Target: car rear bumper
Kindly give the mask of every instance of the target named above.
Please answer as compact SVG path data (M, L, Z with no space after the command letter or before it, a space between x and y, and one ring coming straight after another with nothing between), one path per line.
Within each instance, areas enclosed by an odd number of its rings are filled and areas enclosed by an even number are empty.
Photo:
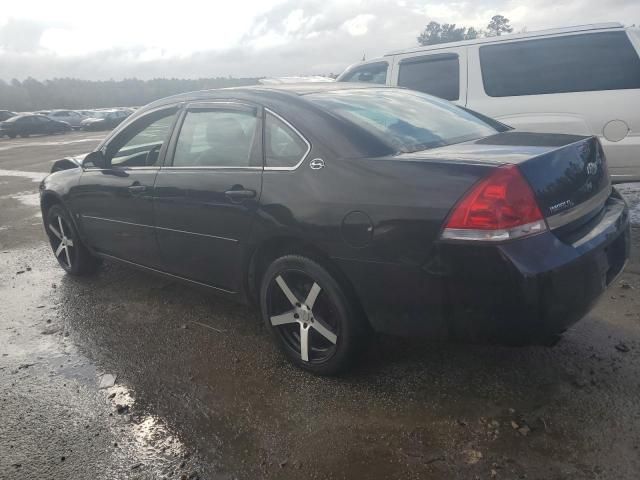
M544 344L549 343L588 312L599 297L622 271L629 256L630 230L627 205L615 193L607 202L602 218L586 235L571 244L563 242L552 232L546 232L527 238L499 245L439 244L431 260L420 269L393 264L376 264L343 262L341 266L351 280L374 329L386 333L406 335L421 335L470 341L485 341L510 344Z

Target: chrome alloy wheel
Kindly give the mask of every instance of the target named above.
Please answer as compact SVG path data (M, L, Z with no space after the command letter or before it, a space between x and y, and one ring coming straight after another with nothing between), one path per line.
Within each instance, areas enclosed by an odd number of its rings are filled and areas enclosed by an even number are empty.
M49 232L51 233L50 237L53 250L56 257L61 264L69 269L72 269L72 253L70 249L74 247L74 241L69 235L72 229L67 225L65 220L60 216L54 216L51 220L48 226Z
M303 362L316 363L323 363L330 359L335 353L339 337L340 324L336 307L330 297L313 278L306 273L298 270L283 271L271 281L268 291L268 309L269 321L283 340L286 347L296 354Z

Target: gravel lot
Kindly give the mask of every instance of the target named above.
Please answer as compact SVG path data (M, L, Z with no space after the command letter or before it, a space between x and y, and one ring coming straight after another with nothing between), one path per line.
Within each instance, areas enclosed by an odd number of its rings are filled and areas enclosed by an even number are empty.
M309 376L288 365L275 349L254 311L170 281L107 262L96 276L78 280L65 275L57 265L45 239L38 206L37 186L55 158L90 150L100 139L101 133L73 133L69 135L0 141L0 443L0 478L51 479L154 479L158 478L245 479L355 478L414 479L470 478L583 479L637 479L640 466L640 185L627 184L620 188L634 208L633 253L625 274L603 297L594 311L567 333L555 347L510 348L429 343L425 340L377 339L361 366L345 377L329 379Z

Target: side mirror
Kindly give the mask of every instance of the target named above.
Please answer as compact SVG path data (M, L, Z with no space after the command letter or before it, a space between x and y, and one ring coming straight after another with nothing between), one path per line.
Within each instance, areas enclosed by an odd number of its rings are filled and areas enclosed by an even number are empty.
M107 167L107 162L105 157L102 151L98 150L99 151L94 151L88 154L83 160L82 165L85 168L89 168L93 167L96 168L103 169Z

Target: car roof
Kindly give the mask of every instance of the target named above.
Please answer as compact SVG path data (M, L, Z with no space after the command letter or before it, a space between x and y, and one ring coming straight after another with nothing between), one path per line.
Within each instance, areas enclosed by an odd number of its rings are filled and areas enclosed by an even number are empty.
M153 102L135 112L136 116L153 109L182 102L190 102L239 97L252 97L256 100L260 98L267 98L275 95L279 96L284 95L292 97L299 97L311 94L318 93L356 89L399 89L397 87L366 83L336 82L303 82L305 83L261 85L248 86L203 90L179 94L161 99Z
M495 36L452 42L423 46L415 46L389 52L376 60L382 60L386 57L400 54L420 52L478 44L488 44L514 40L553 35L575 33L597 30L626 29L622 24L615 22L599 23L540 30Z

